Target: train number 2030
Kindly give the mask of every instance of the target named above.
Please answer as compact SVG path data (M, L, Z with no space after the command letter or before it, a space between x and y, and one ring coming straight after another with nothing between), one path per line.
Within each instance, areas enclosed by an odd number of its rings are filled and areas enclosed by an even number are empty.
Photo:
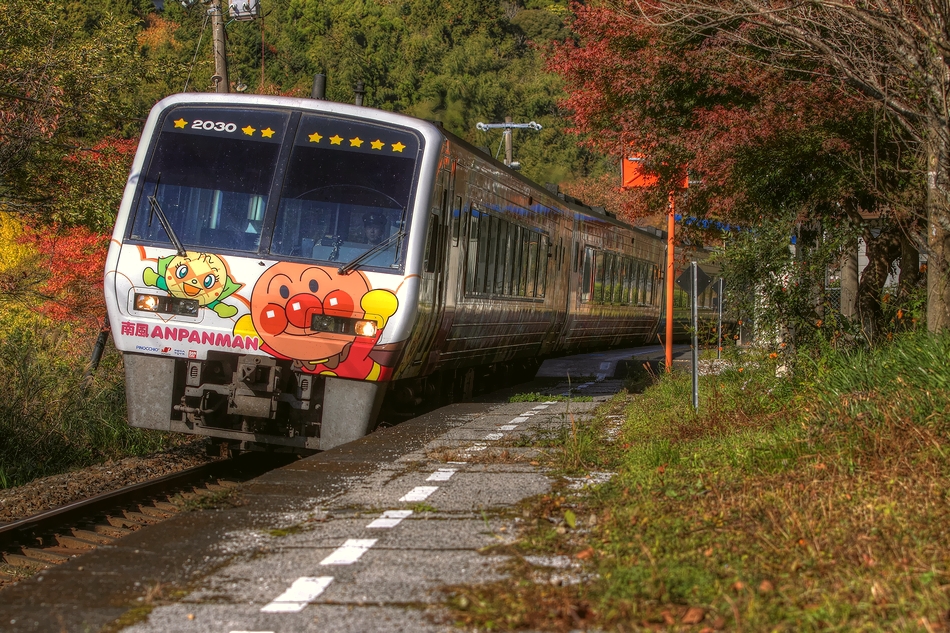
M195 119L191 125L192 129L212 130L232 133L236 131L237 127L235 123L228 123L202 120L200 119Z

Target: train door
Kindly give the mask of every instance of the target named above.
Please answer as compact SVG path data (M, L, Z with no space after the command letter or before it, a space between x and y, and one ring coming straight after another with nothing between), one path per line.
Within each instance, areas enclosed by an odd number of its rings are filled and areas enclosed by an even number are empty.
M440 239L442 251L438 268L440 272L438 294L440 298L440 308L441 316L435 338L434 350L443 350L446 339L451 329L459 294L459 280L462 274L460 264L459 234L461 222L461 198L456 195L456 180L458 160L454 157L451 162L446 185L444 189L441 207L443 220Z
M421 311L426 315L422 329L418 334L420 346L413 364L420 364L419 375L426 375L438 362L439 355L437 346L433 345L436 335L440 330L444 308L446 289L446 264L449 228L446 220L448 216L450 186L452 179L452 172L444 160L439 172L429 219L424 254L420 297Z

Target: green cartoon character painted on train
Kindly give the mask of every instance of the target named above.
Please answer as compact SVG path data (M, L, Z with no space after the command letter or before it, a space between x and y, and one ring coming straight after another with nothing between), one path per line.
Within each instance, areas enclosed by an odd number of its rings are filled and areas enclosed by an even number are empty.
M197 300L200 307L211 309L222 318L229 318L237 314L238 308L221 302L241 288L243 284L234 281L230 276L229 268L222 258L213 254L188 251L183 255L175 255L159 258L157 270L146 268L143 274L143 281L147 286L156 287L167 292L174 297Z

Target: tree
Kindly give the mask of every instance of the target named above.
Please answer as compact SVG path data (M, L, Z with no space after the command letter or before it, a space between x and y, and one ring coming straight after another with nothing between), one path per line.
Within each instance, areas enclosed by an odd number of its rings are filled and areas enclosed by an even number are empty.
M79 141L99 138L102 134L119 131L133 114L134 86L139 79L134 62L135 46L132 24L109 15L103 16L91 34L73 30L61 16L65 8L61 2L53 6L24 0L0 0L0 157L0 204L6 210L35 210L37 202L49 199L54 194L34 185L33 174L56 171L57 162Z
M882 106L916 145L927 190L923 216L926 220L926 238L918 241L928 254L927 287L927 325L933 331L950 328L950 126L950 74L947 60L950 49L950 6L943 0L921 0L913 3L900 0L812 0L806 3L787 0L635 0L624 5L623 11L658 28L686 29L703 38L734 43L746 51L747 60L757 58L781 68L809 66L813 72L843 82L842 92Z
M578 7L574 27L579 39L559 47L550 65L565 78L570 96L567 101L577 132L586 136L590 145L603 152L625 155L635 151L648 155L648 166L661 176L655 188L629 194L623 209L629 218L665 209L667 192L676 189L683 176L682 166L689 165L692 180L701 182L682 195L677 207L693 215L710 215L746 226L783 224L788 237L800 226L821 222L827 236L844 239L860 229L869 243L876 242L864 218L870 210L883 216L882 236L896 239L903 228L915 225L896 211L911 206L920 182L906 176L914 157L905 151L907 136L876 108L846 90L807 59L781 66L773 64L757 49L749 50L744 43L716 38L679 25L659 24L631 10L639 6L632 0L628 8ZM867 274L861 281L869 327L883 314L877 305L886 276ZM881 260L873 271L891 268L893 249L871 249ZM826 242L819 252L832 253Z

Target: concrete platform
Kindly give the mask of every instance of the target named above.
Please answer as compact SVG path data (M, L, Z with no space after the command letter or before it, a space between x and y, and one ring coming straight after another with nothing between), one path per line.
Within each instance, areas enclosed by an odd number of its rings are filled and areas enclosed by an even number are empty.
M561 358L546 371L592 376L591 367L605 374L604 380L586 381L595 402L509 403L505 394L488 396L484 402L455 404L318 455L295 462L242 485L233 508L183 513L0 592L0 631L97 631L124 615L129 633L179 632L298 631L453 631L440 606L447 585L493 580L502 573L503 557L483 553L486 547L508 542L519 518L513 508L521 499L548 491L553 481L544 470L525 461L480 461L478 457L509 446L513 452L533 450L515 446L524 434L553 433L570 424L567 407L578 422L622 387L622 380L608 380L602 365L633 357L628 351L587 356L576 364Z

